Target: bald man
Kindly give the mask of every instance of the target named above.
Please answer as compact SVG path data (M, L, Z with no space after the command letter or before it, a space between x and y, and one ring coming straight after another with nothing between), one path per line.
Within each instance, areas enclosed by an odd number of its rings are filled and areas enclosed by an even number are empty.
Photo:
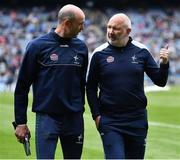
M66 5L59 10L58 17L58 22L57 27L52 29L49 33L33 40L28 44L19 74L15 91L15 122L16 126L15 134L19 142L24 143L25 136L30 134L27 124L27 117L28 95L31 84L33 89L33 100L32 111L36 113L36 129L35 134L37 159L54 159L55 152L58 139L60 139L64 159L80 159L82 152L84 132L84 124L83 119L84 105L85 79L88 60L88 51L85 43L76 37L79 32L83 30L84 20L85 22L85 16L83 12L79 7L72 5Z
M95 49L91 61L87 78L87 96L92 115L97 128L100 133L102 140L106 159L143 159L145 151L146 141L148 126L146 106L147 106L147 100L144 91L144 71L157 86L165 86L167 81L169 64L168 61L168 48L162 48L160 52L160 57L161 61L160 65L156 63L153 57L144 45L132 39L129 35L131 31L131 21L127 15L120 13L111 17L107 25L107 40L108 42Z

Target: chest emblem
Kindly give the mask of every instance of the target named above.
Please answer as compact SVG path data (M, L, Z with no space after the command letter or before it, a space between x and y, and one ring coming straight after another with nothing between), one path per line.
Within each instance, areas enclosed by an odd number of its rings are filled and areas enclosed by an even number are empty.
M108 56L106 60L108 62L106 63L110 63L114 62L114 57L112 56Z
M79 61L79 57L77 55L73 57L74 59L74 64L79 64L78 59Z
M58 61L58 55L54 53L50 55L50 59L53 61Z
M131 57L132 59L131 63L138 63L135 53L134 56Z

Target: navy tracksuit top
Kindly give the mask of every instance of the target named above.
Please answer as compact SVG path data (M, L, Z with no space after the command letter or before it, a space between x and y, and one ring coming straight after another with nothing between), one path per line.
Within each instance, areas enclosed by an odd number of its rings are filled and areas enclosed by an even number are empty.
M89 104L91 109L92 115L94 119L102 113L120 113L126 114L134 112L138 112L145 109L147 105L147 100L144 91L144 71L156 85L161 86L165 86L167 81L169 64L163 65L165 64L158 65L155 61L152 56L143 44L135 41L130 37L129 41L125 47L115 47L107 43L103 44L95 50L91 60L88 77L87 78L87 96ZM99 88L99 95L98 92L98 86Z
M33 102L32 111L53 114L62 114L65 112L75 112L84 111L85 78L88 60L88 51L86 45L82 41L77 38L67 39L59 37L53 30L45 35L36 39L31 41L27 46L26 51L20 70L16 87L15 92L15 120L17 124L23 124L27 122L26 114L28 102L28 94L31 84L33 88Z

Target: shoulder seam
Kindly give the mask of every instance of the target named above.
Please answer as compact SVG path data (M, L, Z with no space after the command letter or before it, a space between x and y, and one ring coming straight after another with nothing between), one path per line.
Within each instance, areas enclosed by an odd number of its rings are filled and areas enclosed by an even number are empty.
M107 42L103 44L96 48L92 53L93 55L96 51L97 52L104 50L106 47L107 49L108 43Z
M147 49L149 52L149 50L146 45L143 44L137 41L134 40L133 39L132 44L141 49Z

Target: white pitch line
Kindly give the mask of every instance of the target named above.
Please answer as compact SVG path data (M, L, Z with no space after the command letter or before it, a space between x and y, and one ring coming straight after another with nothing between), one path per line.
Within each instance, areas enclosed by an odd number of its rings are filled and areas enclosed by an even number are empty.
M163 127L167 128L180 129L180 125L171 124L159 122L151 122L153 121L149 122L149 125L154 126ZM92 118L91 115L86 113L85 115L84 113L84 117L89 119ZM3 104L2 108L3 107L13 107L11 105ZM31 107L28 107L28 112L31 112Z
M179 141L166 138L158 138L160 137L156 138L151 137L151 140L157 142L157 141L165 143L168 145L175 145L179 147L180 145Z
M180 129L180 125L171 124L159 122L150 122L148 123L152 126L164 127L167 128Z
M151 122L153 121L149 122L148 121L149 125L154 126L163 127L167 128L180 129L180 125L171 124L167 123L157 122ZM84 114L84 117L89 119L92 118L89 114Z
M2 106L0 108L4 108L2 107L6 108L7 108L7 107L12 109L13 110L14 110L14 106L10 104L0 104ZM31 106L28 106L27 110L29 111L27 112L31 112L32 108Z

